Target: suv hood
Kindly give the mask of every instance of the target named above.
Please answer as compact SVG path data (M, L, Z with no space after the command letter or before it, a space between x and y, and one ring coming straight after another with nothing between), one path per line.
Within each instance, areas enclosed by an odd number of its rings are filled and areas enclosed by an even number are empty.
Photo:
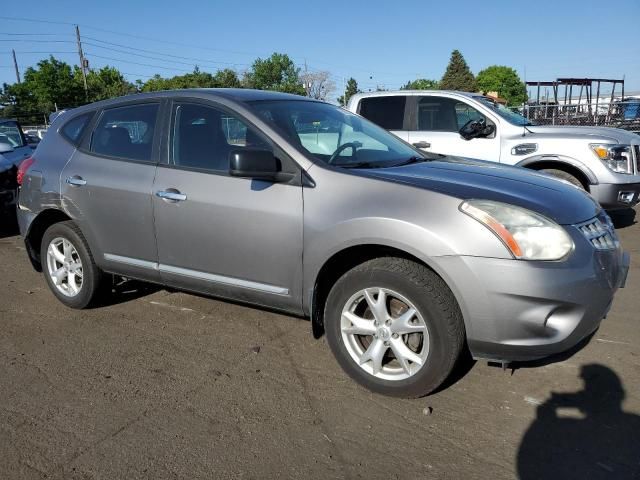
M493 163L457 157L446 157L436 160L390 168L352 170L363 176L405 184L442 193L465 200L472 199L487 199L519 206L539 213L563 225L580 223L590 219L597 215L600 210L599 204L589 195L573 185L546 175L522 168L499 165Z
M640 143L640 137L628 131L616 128L606 127L576 126L555 126L548 125L544 126L528 126L526 135L532 138L539 136L559 137L564 138L570 137L575 138L583 138L590 141L597 141L605 139L622 144L635 144Z

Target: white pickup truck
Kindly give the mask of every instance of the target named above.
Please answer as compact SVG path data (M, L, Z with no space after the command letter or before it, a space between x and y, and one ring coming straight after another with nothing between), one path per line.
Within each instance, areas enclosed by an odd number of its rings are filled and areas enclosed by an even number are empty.
M480 94L452 91L418 91L403 90L355 94L349 101L347 109L372 121L419 148L430 152L478 159L525 167L554 175L588 191L607 209L632 207L640 201L640 136L624 130L604 127L536 126L520 115Z

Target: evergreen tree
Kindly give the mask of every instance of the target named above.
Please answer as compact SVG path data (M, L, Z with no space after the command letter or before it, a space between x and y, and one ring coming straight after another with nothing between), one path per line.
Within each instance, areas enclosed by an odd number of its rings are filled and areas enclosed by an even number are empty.
M457 90L461 91L474 92L477 90L475 78L474 77L462 55L458 50L453 50L450 60L445 73L440 82L439 88L445 90Z
M345 94L337 99L339 104L343 106L346 106L350 98L355 94L360 92L357 82L352 76L347 82L345 92Z

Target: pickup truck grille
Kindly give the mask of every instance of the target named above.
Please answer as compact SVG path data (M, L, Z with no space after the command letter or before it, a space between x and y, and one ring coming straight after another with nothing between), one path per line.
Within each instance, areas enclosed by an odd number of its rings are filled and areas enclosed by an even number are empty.
M618 248L619 242L612 222L608 215L603 211L599 216L595 218L577 226L580 231L597 250L609 250Z

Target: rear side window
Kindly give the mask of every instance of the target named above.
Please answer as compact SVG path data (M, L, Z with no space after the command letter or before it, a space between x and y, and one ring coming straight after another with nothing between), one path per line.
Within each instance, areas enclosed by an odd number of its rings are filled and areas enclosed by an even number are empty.
M92 118L95 112L89 112L76 117L67 122L60 130L61 134L68 140L75 145L79 144L83 134Z
M388 130L402 130L406 103L406 96L382 96L376 97L365 98L360 101L359 113L367 119Z
M143 104L109 109L104 111L93 133L91 144L91 151L99 154L131 160L146 162L151 161L153 140L159 104Z

